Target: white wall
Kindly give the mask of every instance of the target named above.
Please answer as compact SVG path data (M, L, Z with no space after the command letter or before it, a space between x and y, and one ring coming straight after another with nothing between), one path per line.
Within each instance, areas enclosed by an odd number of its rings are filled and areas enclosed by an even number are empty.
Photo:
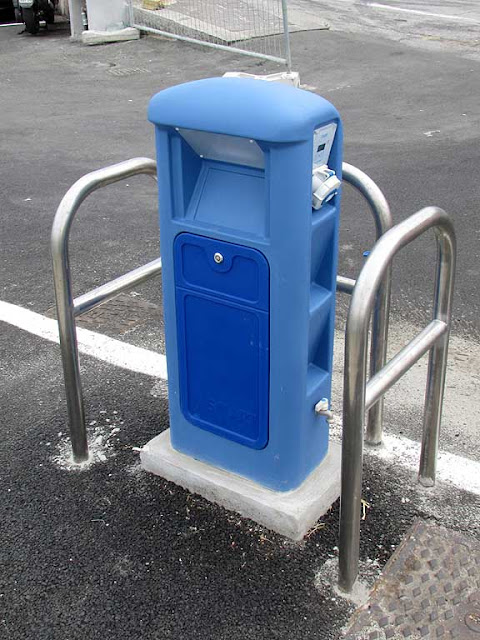
M68 13L70 22L71 34L72 38L79 38L83 30L82 9L82 0L68 0Z
M87 6L88 26L89 30L100 31L108 31L121 29L128 25L127 8L124 0L87 0Z

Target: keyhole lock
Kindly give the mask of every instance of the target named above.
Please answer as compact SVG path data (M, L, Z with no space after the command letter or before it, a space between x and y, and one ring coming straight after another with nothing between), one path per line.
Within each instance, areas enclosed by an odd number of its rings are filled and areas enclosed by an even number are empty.
M224 258L222 254L218 252L217 251L214 255L214 259L215 263L220 264L223 262Z

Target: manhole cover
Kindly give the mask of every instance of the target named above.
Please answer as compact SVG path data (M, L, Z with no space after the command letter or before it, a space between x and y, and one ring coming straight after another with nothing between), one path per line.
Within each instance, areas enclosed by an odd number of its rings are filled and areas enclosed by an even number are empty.
M458 533L433 525L418 521L387 564L382 576L377 582L368 603L354 614L345 640L436 639L480 640L480 544Z
M160 307L157 305L143 299L139 296L133 296L130 294L119 294L119 295L105 303L82 315L76 319L77 325L94 330L104 329L120 334L146 323L154 321L159 327L164 325ZM52 308L47 311L46 315L50 317L56 317L56 309Z

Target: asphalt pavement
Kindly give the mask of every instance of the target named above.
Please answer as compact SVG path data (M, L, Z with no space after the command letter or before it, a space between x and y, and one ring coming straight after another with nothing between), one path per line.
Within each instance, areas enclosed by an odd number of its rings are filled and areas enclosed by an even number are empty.
M169 425L165 382L83 355L82 372L91 442L100 453L89 467L78 471L69 464L65 399L58 345L22 330L8 319L0 324L0 485L0 639L172 639L337 638L356 606L333 590L333 567L338 553L338 503L302 543L294 543L141 470L135 450ZM292 36L293 63L303 83L335 103L345 123L345 160L365 170L384 190L397 222L429 203L441 206L455 217L459 254L444 448L460 461L478 462L477 413L480 354L478 176L480 153L479 61L446 44L430 49L381 37L377 31L350 33L334 30L297 33ZM278 65L158 38L88 48L70 40L66 24L32 38L15 27L0 29L0 219L1 225L0 300L49 316L54 305L49 240L52 218L61 198L74 181L91 170L135 156L154 157L153 127L145 119L150 96L171 84L236 71L266 73L280 70ZM440 524L479 539L479 494L464 484L441 483L432 492L418 489L413 471L397 461L366 456L364 485L365 519L362 523L361 578L370 585L416 517ZM159 251L155 183L147 178L136 178L98 192L84 203L72 232L71 257L76 295L156 257ZM435 257L435 241L429 235L396 260L391 344L396 345L429 316ZM133 308L144 300L136 327L121 327L114 313L92 329L157 353L162 351L161 282L152 281L128 297ZM342 211L340 273L354 276L373 241L373 226L362 202L346 188ZM418 442L421 422L418 376L391 397L387 425L392 435ZM340 297L338 330L341 334L347 301Z

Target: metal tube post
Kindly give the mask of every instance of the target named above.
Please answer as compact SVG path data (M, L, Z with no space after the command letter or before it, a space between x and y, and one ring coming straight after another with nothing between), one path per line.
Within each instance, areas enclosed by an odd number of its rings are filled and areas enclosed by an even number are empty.
M143 266L133 270L77 298L73 302L75 317L79 316L103 304L120 293L142 284L151 278L161 273L162 269L162 262L160 257Z
M363 461L363 425L365 409L365 391L367 375L367 362L368 322L362 322L364 316L370 317L372 302L362 314L354 315L349 313L346 330L344 369L343 433L342 450L341 493L341 511L339 553L339 587L346 592L350 591L357 576L359 555L359 526L361 514L362 471ZM357 289L354 290L350 310L354 307L354 302L358 300Z
M358 574L363 455L363 427L366 396L368 325L378 291L393 259L397 252L430 228L435 228L440 249L437 273L436 299L434 313L440 316L435 318L447 323L450 321L451 300L453 289L453 272L455 265L455 236L452 221L444 211L435 207L427 207L408 218L388 231L376 244L362 270L355 286L347 321L345 352L343 427L339 573L339 585L342 590L350 592ZM443 332L438 338L440 349L431 368L431 376L436 375L437 379L428 385L427 392L431 394L427 401L430 418L424 423L429 435L424 434L422 458L430 465L436 452L435 442L438 442L438 430L441 408L432 406L442 400L446 354L445 337L449 332Z
M393 386L415 363L437 343L439 339L448 329L448 325L440 320L434 320L426 327L385 365L373 378L370 378L366 386L366 392L365 405L367 409L371 406Z
M350 278L342 276L337 276L336 281L336 290L347 294L352 295L355 285L356 281Z
M60 341L70 433L74 461L79 463L88 459L88 449L82 391L79 366L78 352L73 305L68 248L68 238L62 234L59 228L54 226L56 233L55 246L52 232L52 249L55 292Z
M84 29L82 13L82 0L68 0L69 10L69 16L71 35L72 39L78 39L81 35Z
M373 315L370 357L370 377L374 376L385 364L387 354L388 332L392 272L389 266L381 283L377 293ZM374 217L377 242L393 225L393 220L387 200L381 190L371 178L355 166L343 162L342 171L343 180L360 192L366 200ZM384 401L383 396L369 409L366 433L366 443L372 445L381 444L383 433L383 421ZM339 290L345 291L345 288Z
M423 433L419 473L419 482L424 486L433 486L435 481L437 457L446 373L453 293L456 255L456 241L454 233L447 233L440 229L436 229L438 253L433 317L446 323L447 330L430 351L425 398Z
M67 405L74 462L80 463L88 459L88 449L78 355L68 249L70 228L76 213L81 204L92 192L101 187L138 174L149 174L156 177L156 165L154 161L146 158L136 158L92 172L82 177L68 190L57 209L51 233L51 247L53 262L53 272L61 351L64 374Z
M289 23L288 20L288 13L287 0L282 0L282 13L284 34L284 38L285 56L287 67L287 71L290 73L292 69L291 51L290 44Z

